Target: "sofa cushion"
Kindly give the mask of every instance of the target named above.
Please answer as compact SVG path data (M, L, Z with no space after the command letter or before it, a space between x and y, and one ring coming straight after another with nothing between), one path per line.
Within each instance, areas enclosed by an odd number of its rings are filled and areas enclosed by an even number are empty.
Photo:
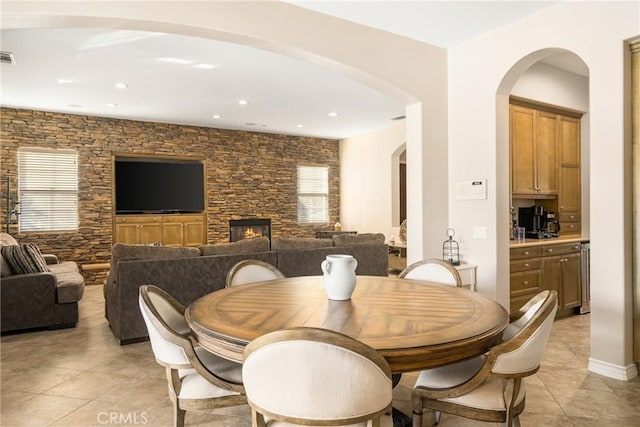
M115 274L117 263L121 261L143 260L150 259L167 259L200 256L200 249L191 247L170 247L154 245L138 245L119 243L112 246L111 255L110 269L107 276L105 284L115 283Z
M9 277L12 273L11 269L4 257L0 253L0 277ZM10 234L2 232L0 235L0 247L2 246L17 245L18 243Z
M381 233L363 233L355 235L349 234L334 235L332 238L335 246L367 245L374 244L384 244L385 240L385 235Z
M202 256L217 255L242 254L256 252L264 252L269 251L269 239L266 237L255 237L257 238L246 239L235 242L211 245L205 245L199 247Z
M325 247L329 247L334 246L332 239L312 238L279 238L272 241L272 250L282 250L303 249L307 249Z
M40 251L36 245L31 243L24 243L26 244L14 245L9 245L0 247L0 252L14 274L23 274L44 272L48 271L47 265Z
M198 248L188 247L172 247L162 246L136 245L117 243L112 247L111 258L111 263L112 267L120 261L155 259L166 259L186 257L200 256L200 252Z
M56 285L57 303L60 304L71 303L79 301L82 297L84 293L84 278L78 270L77 263L69 261L54 265L57 272L52 269L56 277Z

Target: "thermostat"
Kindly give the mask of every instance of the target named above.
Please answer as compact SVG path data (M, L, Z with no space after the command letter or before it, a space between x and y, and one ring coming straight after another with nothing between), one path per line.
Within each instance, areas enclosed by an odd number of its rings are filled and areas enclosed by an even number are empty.
M459 181L456 183L455 194L455 200L462 200L487 199L486 179L475 179L473 180L469 180Z

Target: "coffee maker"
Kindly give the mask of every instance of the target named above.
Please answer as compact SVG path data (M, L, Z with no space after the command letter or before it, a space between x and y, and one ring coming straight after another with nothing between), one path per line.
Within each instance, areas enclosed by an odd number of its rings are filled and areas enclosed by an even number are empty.
M518 213L518 220L519 226L524 227L526 231L525 238L542 239L557 237L559 230L559 224L555 217L555 212L544 210L543 206L532 206L530 207L520 207Z

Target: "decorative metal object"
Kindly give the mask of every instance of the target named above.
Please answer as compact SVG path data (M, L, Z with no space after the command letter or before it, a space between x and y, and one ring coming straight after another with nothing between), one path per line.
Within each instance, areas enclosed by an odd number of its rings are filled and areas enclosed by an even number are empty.
M457 241L453 240L453 236L455 235L455 230L451 228L447 228L447 233L448 239L443 242L443 251L442 249L443 260L455 266L460 265L459 254L459 245Z

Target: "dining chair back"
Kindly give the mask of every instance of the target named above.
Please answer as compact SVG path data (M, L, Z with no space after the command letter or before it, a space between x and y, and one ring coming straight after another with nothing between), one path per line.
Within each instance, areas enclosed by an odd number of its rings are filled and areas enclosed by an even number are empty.
M234 286L270 280L280 279L285 277L276 267L264 261L251 259L241 261L234 265L227 274L226 283L226 287Z
M434 282L453 286L462 287L462 280L458 271L450 264L440 259L430 258L414 263L410 265L397 276L400 278L422 280Z
M153 285L142 285L139 290L139 306L148 331L152 350L157 362L165 368L168 384L169 396L173 405L174 427L183 427L186 409L214 409L220 407L240 405L247 402L241 382L241 365L220 358L208 352L197 344L192 337L184 316L184 307L163 290Z
M389 425L392 399L391 371L385 359L371 347L337 332L315 328L293 328L266 334L252 341L244 350L243 379L255 427L264 426L265 418L293 425L349 425L370 422L372 426Z
M519 425L519 416L524 409L526 393L523 378L538 372L557 310L557 292L546 290L534 297L521 309L513 322L505 340L493 347L483 356L447 366L421 371L412 393L412 402L414 417L414 425L421 425L424 409L436 412L436 423L439 411L482 421L504 423L508 426Z

